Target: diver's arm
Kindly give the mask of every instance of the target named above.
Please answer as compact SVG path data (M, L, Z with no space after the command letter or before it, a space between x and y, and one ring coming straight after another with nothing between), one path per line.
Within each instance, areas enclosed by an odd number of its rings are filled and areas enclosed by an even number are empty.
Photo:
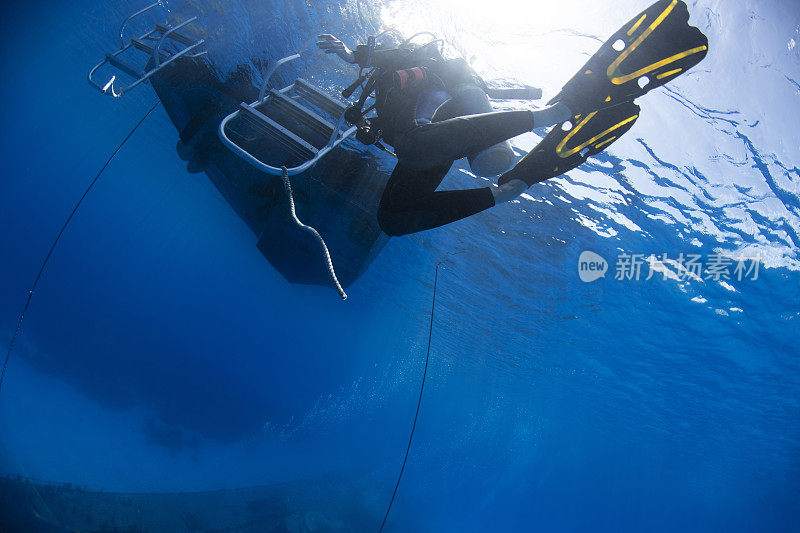
M335 53L341 58L349 63L357 63L354 54L341 40L330 34L321 34L317 36L320 40L315 44L326 53Z
M402 63L404 59L410 56L411 52L405 49L383 49L375 48L371 50L368 45L358 45L353 53L354 55L354 63L358 64L361 68L388 68L393 66L397 68L398 63Z
M330 34L320 34L318 37L317 46L326 53L335 53L341 58L349 63L356 64L363 68L381 67L385 67L391 64L401 55L405 55L409 52L396 49L372 49L367 45L358 45L355 51L351 51L341 40Z

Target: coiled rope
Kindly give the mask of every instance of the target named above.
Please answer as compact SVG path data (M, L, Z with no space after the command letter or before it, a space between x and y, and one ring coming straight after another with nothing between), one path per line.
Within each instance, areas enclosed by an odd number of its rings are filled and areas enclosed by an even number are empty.
M58 242L82 203L103 172L126 143L145 120L156 108L161 102L157 101L137 123L110 155L96 175L89 184L71 211L51 245L45 257L30 289L28 293L26 301L20 313L15 331L10 341L0 377L0 390L1 390L10 356L17 340L20 335L25 314L29 307L36 288L46 266Z
M403 475L410 450L420 410L427 373L428 368L433 328L438 276L439 266L448 261L447 257L436 264L434 281L432 302L428 342L423 373L416 410L406 451L393 493L382 522L379 529L379 533L383 531L398 490L399 484Z
M296 214L294 198L287 168L282 166L282 177L285 190L289 200L290 213L296 225L314 236L322 249L328 272L331 279L342 300L347 300L347 295L337 277L329 250L323 238L316 229L303 223Z

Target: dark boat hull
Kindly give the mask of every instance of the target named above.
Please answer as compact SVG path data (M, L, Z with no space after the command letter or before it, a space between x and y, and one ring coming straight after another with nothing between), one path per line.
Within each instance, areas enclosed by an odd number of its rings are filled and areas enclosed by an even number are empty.
M190 171L204 171L227 201L258 237L257 247L265 257L290 283L331 285L319 245L308 233L298 228L290 217L288 202L280 177L269 175L254 168L225 147L216 135L216 128L222 118L237 109L241 102L251 102L257 99L258 89L248 76L238 73L224 81L220 80L203 60L179 60L152 77L152 85L181 136L195 133L192 143L198 146L192 155L184 154ZM351 284L364 272L390 238L378 226L376 214L381 195L390 174L368 152L343 143L319 161L315 167L292 179L297 214L302 221L318 230L328 245L339 279L344 286ZM197 122L203 123L198 132Z

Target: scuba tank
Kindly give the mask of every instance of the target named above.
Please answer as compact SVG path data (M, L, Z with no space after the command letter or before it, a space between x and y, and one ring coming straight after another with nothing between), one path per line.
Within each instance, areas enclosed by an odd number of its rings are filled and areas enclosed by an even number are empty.
M387 130L382 126L389 126L381 116L381 105L386 102L386 95L390 92L397 96L407 93L414 93L437 81L451 98L447 102L447 106L454 106L454 110L448 110L448 116L461 116L492 112L485 84L463 60L443 60L435 41L412 50L407 50L408 55L393 68L372 68L370 72L364 73L365 66L371 65L371 59L375 53L375 40L371 37L366 46L358 45L356 52L362 71L358 79L341 93L346 98L361 87L361 94L357 103L350 107L345 114L345 121L358 126L357 139L365 144L377 144L381 149L380 140L385 135L388 142L392 145L391 127ZM504 141L475 154L467 155L471 170L476 176L489 177L500 175L513 166L516 156L508 141ZM367 111L377 108L380 117L366 118ZM376 102L365 110L366 100L372 96ZM382 92L384 98L378 98Z
M516 161L516 156L509 141L503 141L475 154L469 155L468 160L471 170L476 176L485 177L491 177L499 175L510 169ZM486 92L480 87L472 82L458 85L452 93L453 98L458 102L458 112L459 116L484 113L493 111Z

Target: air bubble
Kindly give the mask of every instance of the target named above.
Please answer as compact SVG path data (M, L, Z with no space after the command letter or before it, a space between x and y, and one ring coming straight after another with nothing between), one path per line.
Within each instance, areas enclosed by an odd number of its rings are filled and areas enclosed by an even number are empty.
M612 44L612 48L616 51L620 52L624 50L626 46L626 43L621 39L619 39Z

